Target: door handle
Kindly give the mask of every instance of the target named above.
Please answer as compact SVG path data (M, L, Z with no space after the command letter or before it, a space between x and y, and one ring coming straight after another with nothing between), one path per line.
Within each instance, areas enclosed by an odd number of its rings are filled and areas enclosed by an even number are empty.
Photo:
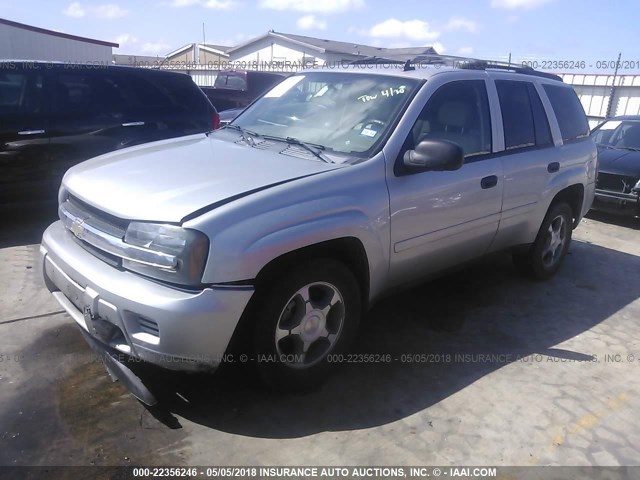
M496 186L498 182L498 178L496 175L493 175L482 178L481 183L481 188L483 189L487 189L492 188Z
M41 129L36 129L38 130L24 130L17 132L19 136L20 135L32 135L41 134L45 133L45 130Z
M559 171L560 167L560 166L559 162L553 162L548 164L547 169L549 173L554 173Z
M145 121L136 121L134 122L130 122L122 123L122 127L143 126L145 125Z

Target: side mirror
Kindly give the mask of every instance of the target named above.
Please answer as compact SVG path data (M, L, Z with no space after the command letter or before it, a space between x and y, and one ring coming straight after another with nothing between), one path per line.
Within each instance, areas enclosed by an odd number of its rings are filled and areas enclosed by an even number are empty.
M464 154L462 148L457 144L448 140L436 139L427 139L419 142L415 149L406 151L403 158L403 164L407 172L436 171L452 171L460 169L464 162Z

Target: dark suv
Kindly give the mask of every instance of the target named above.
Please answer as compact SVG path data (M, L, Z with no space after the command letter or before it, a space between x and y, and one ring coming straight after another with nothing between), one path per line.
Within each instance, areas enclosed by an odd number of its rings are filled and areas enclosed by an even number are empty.
M147 142L209 131L218 126L219 117L215 109L189 76L177 73L127 67L78 65L57 63L0 61L0 205L5 206L30 201L54 200L63 175L69 167L85 160L107 152Z

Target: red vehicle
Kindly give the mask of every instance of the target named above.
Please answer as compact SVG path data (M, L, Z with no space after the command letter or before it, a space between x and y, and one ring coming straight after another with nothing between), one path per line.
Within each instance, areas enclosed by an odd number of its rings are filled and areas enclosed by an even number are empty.
M283 73L250 71L242 70L229 70L220 72L216 79L213 87L200 87L219 112L230 109L244 108L248 105L255 99L284 79L288 75Z

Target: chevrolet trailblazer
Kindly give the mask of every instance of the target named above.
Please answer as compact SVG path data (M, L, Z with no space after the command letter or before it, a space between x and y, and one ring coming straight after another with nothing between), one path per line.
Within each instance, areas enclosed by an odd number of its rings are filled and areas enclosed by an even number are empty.
M213 370L219 365L233 338L251 358L274 358L256 365L263 381L280 389L305 389L321 382L332 366L327 356L347 351L364 311L386 292L492 252L510 251L519 270L536 279L550 279L562 265L575 228L593 203L596 174L596 150L583 109L573 89L557 77L530 70L471 63L465 68L372 69L359 67L299 72L282 81L221 130L137 146L96 157L68 170L59 193L59 219L45 231L41 248L45 282L55 297L78 324L94 348L122 354L176 370Z

